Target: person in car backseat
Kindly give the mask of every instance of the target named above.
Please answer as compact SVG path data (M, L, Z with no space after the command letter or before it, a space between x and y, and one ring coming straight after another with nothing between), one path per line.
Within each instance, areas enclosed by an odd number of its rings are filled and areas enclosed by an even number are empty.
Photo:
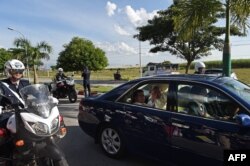
M146 106L144 93L143 90L139 90L141 89L134 91L131 97L131 103L134 104L141 105L145 105Z
M154 86L151 90L151 91L148 103L147 104L152 107L161 109L165 109L166 107L166 97L165 95L161 93L161 90L159 86Z

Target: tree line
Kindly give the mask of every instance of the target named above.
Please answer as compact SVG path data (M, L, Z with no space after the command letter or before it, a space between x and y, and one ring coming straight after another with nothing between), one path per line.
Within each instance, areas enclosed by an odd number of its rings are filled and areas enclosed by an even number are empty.
M62 45L64 49L60 52L58 57L56 66L52 67L57 68L61 67L66 71L81 71L85 65L91 70L100 70L108 66L108 60L103 50L97 47L95 47L93 43L89 40L82 38L77 37L73 37L69 44ZM33 68L32 69L34 73L34 78L33 82L36 83L38 82L37 75L37 71L38 67L43 65L42 59L49 60L52 52L52 46L47 43L48 42L43 41L33 46L30 41L26 39L22 38L16 38L13 43L17 48L11 48L7 50L3 48L0 49L0 70L3 71L4 69L4 63L8 60L13 58L21 60L26 67L28 63L29 68Z
M230 61L233 63L231 64L233 65L231 65L233 69L242 68L250 68L250 59L234 59ZM207 69L216 68L221 68L223 62L221 61L216 60L214 61L206 61L204 62L206 66ZM179 63L179 68L184 68L186 67L186 63L181 63L180 65ZM192 63L190 66L190 69L194 69L194 64L196 63Z

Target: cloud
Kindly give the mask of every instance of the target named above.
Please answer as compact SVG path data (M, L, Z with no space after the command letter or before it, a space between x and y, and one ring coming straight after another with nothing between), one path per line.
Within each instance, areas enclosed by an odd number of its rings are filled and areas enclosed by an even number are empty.
M119 34L125 36L130 36L131 34L118 25L114 25L115 31Z
M117 5L116 4L109 1L108 1L106 5L106 9L108 16L110 16L114 15L115 9L116 11Z
M126 52L135 54L138 52L132 47L131 47L127 44L123 42L119 43L118 44L118 49L123 52L123 51Z
M129 20L133 25L137 27L138 26L140 26L147 23L148 20L153 18L153 17L157 15L157 10L152 11L154 12L148 13L147 12L144 8L140 8L139 10L134 10L131 6L127 5L129 6L126 6L124 10L125 10L125 14L127 15Z
M138 54L138 52L134 47L130 46L124 42L119 42L115 43L105 42L103 43L99 42L95 44L106 52L107 56L112 55L131 55Z

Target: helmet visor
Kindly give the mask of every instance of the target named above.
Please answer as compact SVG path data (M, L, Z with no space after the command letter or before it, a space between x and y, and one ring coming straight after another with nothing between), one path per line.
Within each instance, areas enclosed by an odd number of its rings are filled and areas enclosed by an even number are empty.
M25 69L11 69L9 70L10 74L23 74L24 70Z

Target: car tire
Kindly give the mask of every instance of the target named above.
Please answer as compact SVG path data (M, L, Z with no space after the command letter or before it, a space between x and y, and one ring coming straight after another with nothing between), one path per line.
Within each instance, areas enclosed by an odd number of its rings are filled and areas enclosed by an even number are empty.
M100 144L102 148L106 155L112 158L120 158L124 155L125 151L125 144L122 136L120 132L115 128L107 125L108 126L103 127L100 132L99 138Z

